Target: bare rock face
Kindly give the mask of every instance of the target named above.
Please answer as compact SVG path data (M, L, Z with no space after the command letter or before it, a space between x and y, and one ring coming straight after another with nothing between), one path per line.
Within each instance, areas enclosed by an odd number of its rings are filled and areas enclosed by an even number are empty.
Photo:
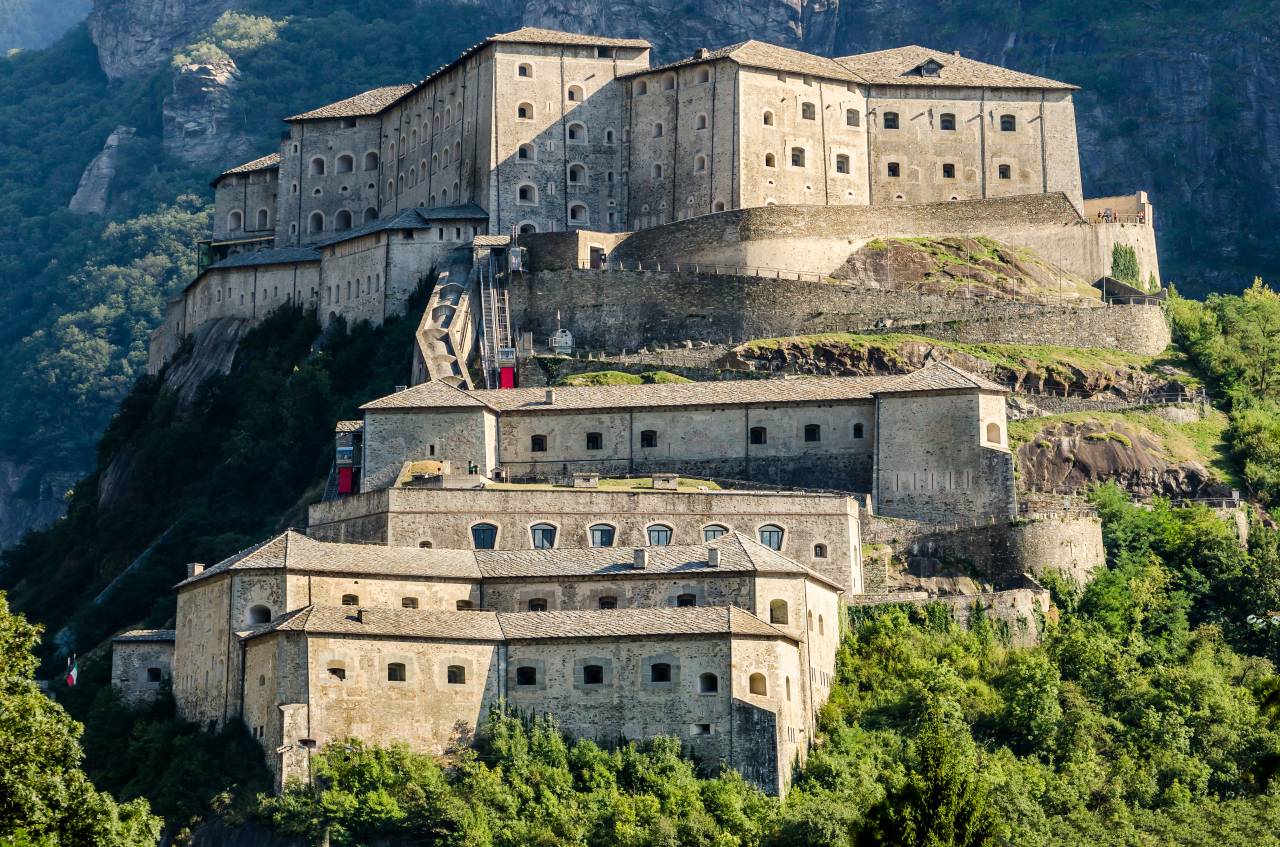
M133 140L135 135L135 129L131 127L118 126L108 137L101 152L92 160L83 173L77 190L68 205L70 211L80 214L102 214L106 209L109 201L111 185L120 166L120 158L121 148Z
M1018 483L1020 490L1039 491L1084 491L1090 484L1110 481L1133 493L1143 496L1200 497L1221 497L1229 494L1229 486L1217 480L1207 468L1196 462L1175 462L1168 458L1159 439L1149 432L1118 422L1107 425L1096 420L1079 423L1064 422L1055 424L1017 449Z
M64 514L66 504L63 495L74 483L76 474L50 473L42 475L34 464L0 456L0 549L16 544L27 531L45 527Z
M112 80L138 76L164 66L168 62L174 50L189 41L191 36L208 26L223 12L238 5L236 0L95 0L88 20L91 37L98 50L99 62L105 74Z
M201 164L224 161L248 151L250 143L243 133L230 126L233 96L240 74L235 62L229 59L180 65L174 69L172 94L163 102L163 141L165 153L188 164Z

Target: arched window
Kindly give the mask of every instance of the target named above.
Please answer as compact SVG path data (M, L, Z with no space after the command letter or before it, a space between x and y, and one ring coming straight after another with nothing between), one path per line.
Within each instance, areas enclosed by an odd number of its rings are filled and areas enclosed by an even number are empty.
M310 215L308 226L309 233L323 233L325 224L324 221L324 216L322 212L316 211Z
M354 172L354 158L349 154L342 154L336 159L335 166L335 172L339 174Z
M1007 164L1002 164L998 166L998 177L1001 179L1011 179L1011 166Z
M1002 440L1001 437L1001 428L998 423L992 422L987 424L986 429L986 438L989 443L1000 444Z
M695 79L697 84L704 84L710 81L710 70L705 67L700 67L697 71Z
M568 126L568 141L572 143L587 143L587 130L584 124L578 123L573 123Z
M676 596L675 601L675 605L678 607L696 607L697 603L696 595L692 593L681 593Z
M537 226L530 222L522 222L518 228L518 233L522 235L533 234L537 232Z
M774 168L776 165L776 161L774 153L766 153L764 159L764 166L768 168Z
M864 437L864 425L861 423L855 423L853 427L853 438L860 439Z
M650 683L670 683L672 676L672 669L669 663L660 662L650 665Z
M340 210L335 216L335 230L340 231L349 230L352 226L352 216L350 211L346 210Z
M784 678L785 688L785 696L786 700L791 701L791 688L790 677L788 676Z
M455 604L455 609L459 611L464 611L473 610L474 606L470 600L463 599L461 600L457 600Z
M341 604L345 606L355 606L359 604L359 599L357 595L353 594L344 594L341 598Z
M247 614L248 624L262 624L271 621L271 612L270 608L264 605L254 605L249 608Z
M813 617L813 613L811 610L807 612L807 629L811 632L813 629L814 624Z
M760 543L776 551L781 550L783 541L784 531L781 527L771 524L767 524L759 528L758 532Z
M659 163L655 163L652 168L652 173L655 180L661 179L663 175L663 166Z
M611 145L615 143L615 135L613 129L607 129L605 132L605 142L607 145Z
M835 158L835 169L838 174L850 174L850 160L848 155L842 154L837 154Z
M654 524L647 528L647 537L649 546L667 546L671 543L672 531L671 527L663 524Z
M697 155L695 158L695 172L704 172L706 169L706 157L702 155Z
M327 668L327 672L330 677L339 681L342 681L346 679L346 670L344 664L337 662L328 664Z
M471 532L474 548L478 550L489 550L494 549L496 541L497 527L490 523L477 523L471 527Z
M544 598L534 598L527 601L527 609L531 612L545 612L548 608L548 601Z
M813 557L815 558L824 559L828 557L827 545L820 543L814 545L813 552Z
M653 126L653 137L658 138L663 137L664 131L664 126L662 122L655 122Z
M537 190L536 186L526 183L519 186L517 190L517 201L522 204L533 205L537 203Z
M750 693L756 695L767 696L767 683L763 674L759 673L752 673L749 678L749 689Z
M534 114L533 105L527 102L519 104L517 108L517 119L522 120L532 120Z
M824 635L824 620L823 616L819 613L818 620L818 629L819 635Z
M788 606L785 600L776 599L771 601L769 605L770 615L770 623L775 624L789 624Z
M814 104L810 102L803 102L801 108L801 113L802 119L809 120L816 120L816 109Z
M667 73L662 80L662 87L664 91L673 91L676 87L676 77L674 73Z
M533 78L533 69L531 65L527 63L523 63L517 66L517 77L522 78Z
M378 218L378 212L376 208L372 207L369 207L365 209L363 217L363 222L367 224L377 220Z
M805 167L805 150L801 147L791 147L791 165L795 167Z
M364 171L374 171L378 169L379 165L379 154L375 151L370 151L365 154L364 161Z
M656 448L658 439L657 431L653 430L643 430L640 435L640 446L643 448Z
M718 692L718 678L716 674L707 672L699 675L699 693L708 694Z
M900 164L897 162L889 162L887 165L887 176L891 178L896 178L900 177Z
M591 547L612 547L616 536L616 529L612 525L606 524L597 524L589 527L590 543Z
M547 523L540 523L532 526L530 529L532 544L535 549L552 549L555 545L557 530L555 526Z
M521 144L518 149L517 154L518 160L527 161L532 161L536 160L536 148L531 144Z
M447 684L452 685L465 685L466 677L465 667L458 665L451 665L447 667Z
M585 166L580 163L573 163L568 170L568 183L578 185L586 184L587 180L587 170Z
M885 112L883 116L883 128L887 130L895 130L899 129L899 115L895 112Z
M520 666L516 668L516 684L519 686L532 686L537 685L537 668L532 666Z
M946 179L955 179L955 165L952 163L944 163L942 166L942 176Z
M856 127L860 125L860 112L856 109L850 108L846 110L846 125L852 127Z
M763 124L767 126L774 126L774 117L773 112L769 110L765 110L762 115Z
M258 210L257 215L256 229L260 231L269 229L269 212L266 208Z
M708 124L707 114L701 113L695 117L695 130L703 130L707 128Z
M598 450L602 449L602 433L596 432L590 432L586 434L586 450Z
M647 81L641 80L636 83L635 88L635 95L643 95L647 94Z
M715 212L721 212L725 211L725 205L724 201L717 201L714 203L713 210Z
M602 665L596 664L583 665L582 671L583 673L583 685L603 685L604 681L604 669Z
M232 232L240 231L243 227L243 215L241 211L235 210L230 213L228 217L228 230Z
M1000 130L1003 132L1011 132L1016 131L1016 117L1011 114L1004 114L1000 116Z
M311 160L310 169L310 174L313 176L323 176L325 173L325 160L321 157L316 157Z
M939 120L939 128L943 131L956 131L956 122L955 115L951 113L941 113Z
M590 221L587 207L582 204L573 204L569 210L569 222L576 224L586 224Z
M727 534L728 530L726 526L715 524L710 524L703 528L704 541L712 541L721 537Z
M418 609L419 607L418 599L415 597L404 597L401 601L402 608L411 609Z
M567 100L571 102L580 102L584 99L583 88L578 85L570 85L567 90Z
M749 443L753 445L762 445L767 444L767 428L758 426L756 427L751 427L749 431Z
M404 682L406 679L406 668L403 663L393 662L388 664L387 669L387 680L394 682Z
M821 442L821 426L817 424L809 424L804 427L804 442Z

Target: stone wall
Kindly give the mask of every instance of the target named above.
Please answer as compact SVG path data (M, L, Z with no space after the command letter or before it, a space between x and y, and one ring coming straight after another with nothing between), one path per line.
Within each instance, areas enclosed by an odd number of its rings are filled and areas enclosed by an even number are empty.
M171 682L174 657L174 641L170 630L168 640L123 638L114 640L112 644L111 684L126 704L135 705L150 701L158 695L163 686Z
M1026 577L1018 587L974 594L933 595L920 591L858 596L851 599L851 604L859 607L901 603L921 606L932 603L939 603L949 607L955 620L965 627L970 627L979 611L989 620L1006 627L1011 645L1017 647L1031 646L1040 643L1042 621L1053 614L1049 592L1033 580Z
M897 329L917 329L926 334L952 340L1059 344L1064 346L1113 348L1153 356L1167 348L1171 336L1161 306L1145 305L1085 308L883 290L836 282L662 271L556 270L529 274L509 291L513 328L544 339L556 329L557 313L580 347L610 350L634 350L658 340L703 340L717 342L835 331L867 331L888 320Z

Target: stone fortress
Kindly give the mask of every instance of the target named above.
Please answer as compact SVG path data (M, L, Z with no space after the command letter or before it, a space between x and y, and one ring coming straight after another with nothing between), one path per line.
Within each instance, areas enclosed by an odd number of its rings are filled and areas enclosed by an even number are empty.
M176 629L124 632L113 641L113 682L128 700L145 699L170 684L182 716L208 723L244 722L280 782L309 778L312 751L342 737L400 741L441 756L467 743L494 704L555 714L567 732L604 742L671 734L708 770L726 763L769 792L782 793L811 745L817 712L828 698L847 605L931 600L932 574L962 568L985 589L941 592L962 621L981 612L1005 623L1014 642L1033 641L1051 608L1035 576L1052 571L1083 582L1104 560L1096 516L1017 500L1004 386L939 361L907 374L587 387L532 387L532 338L617 351L671 338L760 337L916 320L943 338L1056 342L1156 354L1169 342L1160 306L1132 288L1121 298L1076 293L1060 302L899 291L840 276L854 252L880 238L980 236L1035 253L1072 283L1108 277L1113 245L1133 247L1143 278L1159 279L1152 208L1145 195L1083 199L1070 85L917 47L830 59L751 41L652 67L646 41L525 29L489 38L416 85L386 86L292 117L279 152L228 170L215 179L216 222L196 279L171 304L151 343L153 372L189 352L184 340L235 335L281 305L314 309L318 321L383 322L424 290L408 384L337 425L333 471L306 524L209 567L193 563L177 587ZM894 583L904 561L916 582Z

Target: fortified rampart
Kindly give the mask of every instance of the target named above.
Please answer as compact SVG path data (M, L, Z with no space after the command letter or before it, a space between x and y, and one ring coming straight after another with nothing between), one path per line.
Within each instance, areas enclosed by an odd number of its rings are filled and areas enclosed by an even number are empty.
M1051 615L1051 599L1048 591L1028 576L1021 575L1009 581L1010 586L1001 590L969 594L933 595L924 591L900 592L879 595L867 594L847 597L851 606L862 607L899 603L921 606L938 602L948 607L956 621L966 627L971 626L978 614L1007 627L1010 644L1016 647L1028 647L1039 643L1043 619Z
M723 341L836 331L862 331L891 321L896 329L918 325L921 332L940 339L1019 343L1034 342L1067 346L1110 348L1148 355L1160 354L1172 340L1160 305L1121 305L1080 307L884 290L840 282L725 275L687 271L607 271L587 269L560 269L526 273L523 284L514 284L510 289L512 323L540 338L549 336L559 324L572 332L578 346L608 350L635 349L661 339Z

